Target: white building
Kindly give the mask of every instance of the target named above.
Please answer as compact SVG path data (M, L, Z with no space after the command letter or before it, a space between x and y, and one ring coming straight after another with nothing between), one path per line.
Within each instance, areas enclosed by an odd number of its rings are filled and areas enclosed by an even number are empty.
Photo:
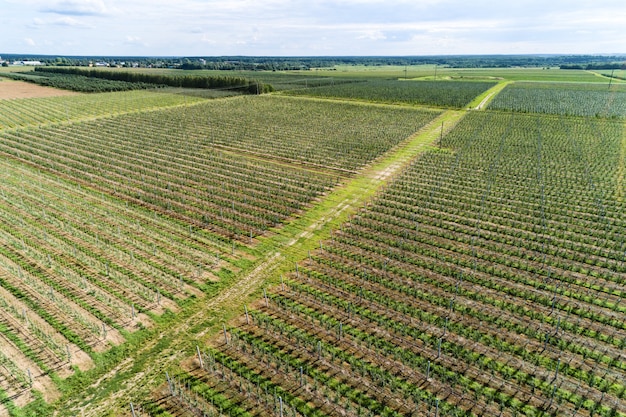
M32 61L28 60L24 61L25 60L21 61L15 61L14 60L13 65L22 66L36 66L43 65L43 63L39 61Z

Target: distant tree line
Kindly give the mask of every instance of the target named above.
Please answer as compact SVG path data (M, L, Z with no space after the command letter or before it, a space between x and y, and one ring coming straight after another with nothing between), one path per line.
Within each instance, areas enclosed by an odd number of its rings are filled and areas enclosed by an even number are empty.
M621 63L606 63L588 64L584 65L578 64L561 65L560 68L570 70L570 69L577 70L610 70L617 69L619 70L626 69L626 61Z
M165 85L173 87L208 89L225 89L238 91L250 94L259 94L272 91L271 85L249 80L243 77L229 76L189 75L157 74L144 73L137 71L113 71L98 69L74 67L36 67L34 71L41 72L68 74L117 81L121 81L133 83L145 83L159 85Z
M317 68L328 68L337 65L358 65L373 66L396 65L437 65L455 68L497 68L520 67L557 67L582 66L584 70L587 65L614 65L625 60L626 56L576 55L450 55L428 56L330 56L277 57L249 56L177 57L89 56L63 56L2 54L3 58L10 61L19 60L37 60L48 66L60 67L75 66L86 67L97 63L114 67L169 68L192 70L206 69L215 70L246 71L256 70L273 71L307 70Z
M395 65L399 66L412 65L439 65L454 68L499 68L522 67L552 67L564 65L596 65L609 64L621 59L619 57L576 55L568 56L558 55L550 56L528 55L482 55L460 56L433 56L393 57L242 57L184 58L176 68L192 70L206 69L217 70L266 70L304 70L316 68L328 68L337 65L357 65L374 66Z
M74 91L89 93L124 91L144 89L152 89L156 87L166 87L164 86L157 86L153 84L128 82L113 80L94 78L70 74L47 73L40 70L36 75L31 71L27 72L8 72L0 73L0 77L10 78L45 86Z

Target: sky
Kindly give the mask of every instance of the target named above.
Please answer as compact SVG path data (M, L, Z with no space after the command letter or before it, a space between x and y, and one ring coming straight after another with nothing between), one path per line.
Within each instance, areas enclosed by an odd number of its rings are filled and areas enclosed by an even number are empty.
M220 56L224 55L269 56L392 56L475 54L626 54L626 0L306 0L0 0L0 53L107 56Z

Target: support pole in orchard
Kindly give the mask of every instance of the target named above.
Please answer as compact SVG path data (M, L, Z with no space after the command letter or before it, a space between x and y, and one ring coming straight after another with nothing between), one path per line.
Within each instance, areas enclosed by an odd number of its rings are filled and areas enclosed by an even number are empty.
M556 383L556 381L558 377L559 370L560 364L560 357L557 361L557 362L555 369L555 373L554 380Z
M197 344L196 347L196 351L198 358L201 370L202 369L204 369L203 359L202 358L200 350Z
M223 325L223 331L225 343L227 346L229 343L229 342L226 329L225 322Z
M244 308L246 320L246 324L250 325L249 319L249 315L248 310L246 305L244 305Z
M169 374L166 370L166 379L168 384L169 392L170 390L170 395L174 395L174 390L173 386L172 381L170 378Z
M561 318L559 317L558 316L556 327L555 333L558 334L560 325Z

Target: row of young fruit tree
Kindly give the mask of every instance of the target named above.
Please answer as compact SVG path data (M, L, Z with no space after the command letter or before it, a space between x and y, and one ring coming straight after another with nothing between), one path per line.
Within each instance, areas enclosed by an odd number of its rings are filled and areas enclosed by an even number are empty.
M207 346L198 346L195 359L181 365L161 391L168 399L161 407L199 415L390 415L613 416L626 415L626 312L624 280L626 257L624 203L618 196L623 125L617 121L477 112L469 114L441 143L442 148L422 155L369 205L338 230L276 287L271 289L236 322L224 327L223 334Z

